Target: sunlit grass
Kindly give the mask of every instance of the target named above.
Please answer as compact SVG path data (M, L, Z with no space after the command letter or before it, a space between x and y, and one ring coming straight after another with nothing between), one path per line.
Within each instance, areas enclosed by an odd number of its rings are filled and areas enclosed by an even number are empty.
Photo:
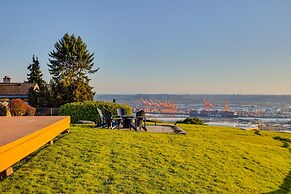
M161 134L142 132L97 129L89 127L71 127L70 133L60 138L52 145L40 150L26 161L23 161L16 165L17 170L13 175L0 182L0 192L23 193L37 192L42 193L161 193L207 193L211 192L222 193L263 193L275 191L286 192L290 189L291 159L288 145L291 135L278 133L264 132L258 133L229 128L188 125L179 125L186 131L188 135Z

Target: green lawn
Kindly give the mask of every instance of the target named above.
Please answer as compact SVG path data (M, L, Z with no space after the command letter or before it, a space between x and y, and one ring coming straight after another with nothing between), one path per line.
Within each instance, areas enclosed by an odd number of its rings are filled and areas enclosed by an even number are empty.
M14 174L0 182L0 192L21 193L30 193L34 192L43 193L270 193L284 193L289 192L291 185L291 154L288 146L291 142L291 134L281 134L283 133L245 131L230 128L187 125L179 125L186 131L188 135L162 134L139 132L98 129L87 127L71 127L70 133L61 137L52 145L38 151L24 161L15 165L16 170Z

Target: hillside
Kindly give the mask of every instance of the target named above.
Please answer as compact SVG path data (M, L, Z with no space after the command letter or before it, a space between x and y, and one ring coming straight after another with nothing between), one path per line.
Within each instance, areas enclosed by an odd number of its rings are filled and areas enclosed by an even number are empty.
M16 172L11 176L0 182L0 193L5 192L18 193L22 192L27 193L37 192L42 193L138 193L207 193L211 192L222 193L263 193L274 192L285 193L289 191L291 186L291 162L289 145L291 141L291 135L281 133L245 131L231 128L188 125L181 125L188 135L160 134L141 132L124 131L97 129L88 127L71 127L71 133L61 137L52 145L38 151L24 161L22 161L15 166Z

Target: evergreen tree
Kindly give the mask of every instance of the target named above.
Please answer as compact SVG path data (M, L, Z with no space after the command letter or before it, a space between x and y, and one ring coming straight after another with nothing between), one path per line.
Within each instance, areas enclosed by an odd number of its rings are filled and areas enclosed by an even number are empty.
M37 83L39 87L39 89L40 90L36 91L32 88L30 88L28 95L28 100L30 105L34 107L48 107L52 106L52 97L51 92L50 85L45 82L42 78L43 75L40 68L40 64L38 58L33 55L31 65L30 63L27 69L31 72L28 74L27 75L27 79L29 83Z
M30 64L29 65L27 69L31 72L28 74L27 75L27 79L29 83L37 83L40 88L43 86L44 82L44 80L42 78L43 74L41 73L40 64L38 58L33 55L32 59L32 63Z
M51 86L54 99L56 106L71 102L77 102L89 100L93 100L94 94L93 89L89 84L90 79L88 78L87 74L92 74L98 71L99 68L93 71L93 67L94 53L92 55L87 49L87 47L79 35L77 38L73 35L69 35L67 32L54 46L56 49L49 53L49 57L52 57L49 59L50 65L48 63L49 71L52 76Z
M52 107L54 106L52 93L50 85L46 82L45 81L39 93L40 97L39 100L38 104L39 102L40 107Z

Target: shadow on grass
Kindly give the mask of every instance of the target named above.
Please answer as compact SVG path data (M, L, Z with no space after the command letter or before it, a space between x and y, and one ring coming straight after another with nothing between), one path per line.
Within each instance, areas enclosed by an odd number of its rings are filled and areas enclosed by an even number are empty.
M50 144L49 142L47 143L35 151L30 154L13 165L13 171L15 172L19 169L25 164L28 162L34 157L41 151L51 145ZM62 133L60 134L52 140L54 141L52 142L56 142L65 136L68 133ZM4 180L6 178L7 178L5 171L1 172L0 173L0 182Z
M268 194L274 194L285 193L289 193L291 190L291 171L289 171L289 172L285 178L284 177L283 182L279 187L279 189L271 192L265 193ZM278 136L272 138L274 139L282 142L284 144L280 147L288 148L290 153L291 153L291 149L289 147L289 143L291 143L291 140L286 138L282 138Z

